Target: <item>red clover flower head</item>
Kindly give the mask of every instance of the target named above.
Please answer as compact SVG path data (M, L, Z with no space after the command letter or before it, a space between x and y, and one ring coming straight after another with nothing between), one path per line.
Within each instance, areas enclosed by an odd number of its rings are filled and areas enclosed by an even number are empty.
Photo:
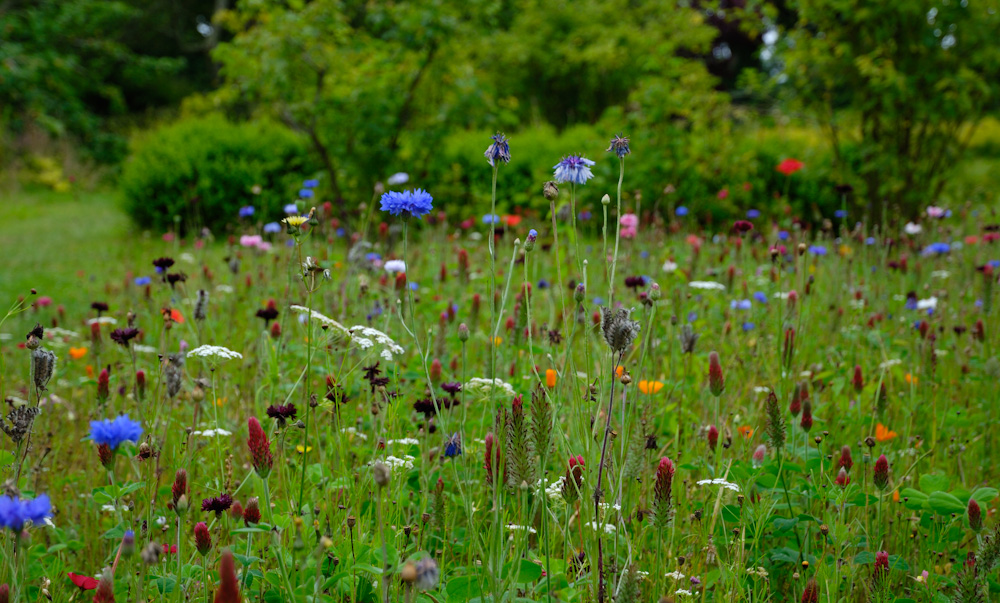
M268 439L259 421L256 417L250 417L248 421L249 432L248 441L248 446L250 450L252 462L255 470L262 479L266 479L269 475L273 466L273 460Z

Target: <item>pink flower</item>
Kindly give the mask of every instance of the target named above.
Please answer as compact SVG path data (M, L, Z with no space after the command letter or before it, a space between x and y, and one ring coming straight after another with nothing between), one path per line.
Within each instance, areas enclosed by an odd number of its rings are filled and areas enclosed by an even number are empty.
M727 198L729 195L729 191L727 188L723 188L717 193L717 197L719 200L723 200Z
M619 222L622 227L620 230L620 236L629 239L634 238L637 234L637 227L639 223L638 217L634 214L630 213L626 213L620 217Z
M262 237L259 235L244 235L240 237L240 245L244 247L258 248L263 241Z
M46 307L50 306L53 302L52 298L47 296L42 296L37 299L37 305L41 307Z

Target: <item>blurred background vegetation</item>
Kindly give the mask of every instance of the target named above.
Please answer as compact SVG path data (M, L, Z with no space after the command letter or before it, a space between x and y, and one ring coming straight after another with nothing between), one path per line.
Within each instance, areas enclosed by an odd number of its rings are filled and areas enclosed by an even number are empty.
M609 137L622 131L633 139L626 175L629 206L666 214L682 204L703 221L723 220L753 208L819 220L845 205L856 218L911 217L932 203L996 202L999 175L1000 17L996 0L411 0L0 0L0 189L11 194L26 187L118 191L134 219L145 228L169 229L178 215L190 223L224 229L244 204L276 216L304 178L320 178L319 199L347 208L371 199L375 183L402 171L463 218L488 209L490 172L482 153L495 130L510 135L513 160L502 172L501 209L547 209L539 188L561 156L577 152L599 161L581 202L593 205L617 183L617 163L605 151ZM778 163L789 157L804 161L804 169L790 177L775 171Z

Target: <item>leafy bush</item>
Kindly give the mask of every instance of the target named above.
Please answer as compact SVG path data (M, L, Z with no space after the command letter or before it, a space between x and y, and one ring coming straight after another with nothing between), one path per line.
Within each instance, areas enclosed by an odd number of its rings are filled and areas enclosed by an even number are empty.
M174 224L175 216L180 216L183 227L206 226L213 229L222 229L236 217L241 206L254 205L259 215L279 215L281 208L300 187L302 180L315 171L306 144L300 136L273 122L232 123L219 115L183 120L155 130L133 143L133 150L123 169L120 185L125 197L128 211L140 226L167 229ZM255 186L260 186L259 196L252 193Z

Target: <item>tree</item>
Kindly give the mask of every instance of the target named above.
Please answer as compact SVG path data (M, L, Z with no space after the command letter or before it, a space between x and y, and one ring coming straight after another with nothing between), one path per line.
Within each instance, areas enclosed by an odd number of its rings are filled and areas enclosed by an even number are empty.
M997 109L1000 92L1000 47L995 43L1000 32L1000 14L988 3L959 0L908 0L902 3L879 0L797 0L798 22L790 32L780 57L785 63L786 86L796 103L820 120L833 148L836 162L843 175L861 186L861 193L872 209L894 205L911 215L940 195L951 167L960 159L981 119Z

